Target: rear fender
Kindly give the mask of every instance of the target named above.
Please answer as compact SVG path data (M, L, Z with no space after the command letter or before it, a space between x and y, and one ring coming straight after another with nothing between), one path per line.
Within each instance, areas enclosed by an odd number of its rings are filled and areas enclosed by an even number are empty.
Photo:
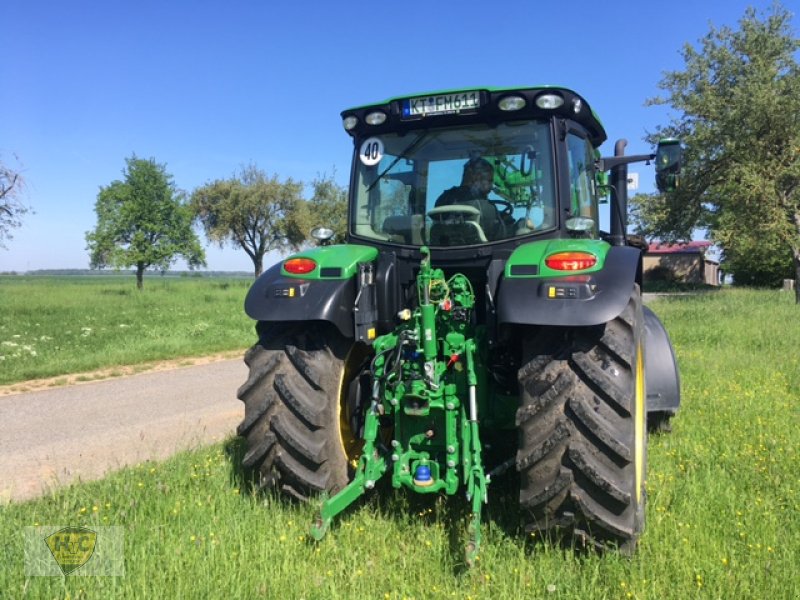
M589 273L566 276L535 276L520 278L502 278L497 295L497 310L498 324L573 326L592 326L608 322L618 316L625 308L631 296L638 275L640 263L640 250L629 246L613 246L607 251L602 268Z
M649 308L644 306L644 315L646 335L645 340L645 376L647 391L647 405L649 413L658 412L674 415L678 410L680 403L680 378L675 354L668 335L663 325L655 314Z
M285 260L275 265L263 273L252 285L245 299L245 311L253 320L269 322L306 321L326 321L335 325L343 335L350 338L354 336L354 309L357 291L356 275L359 264L374 261L378 251L373 247L354 245L338 245L315 248L293 255L288 258L311 258L317 265L311 272L301 275L289 274L283 267Z

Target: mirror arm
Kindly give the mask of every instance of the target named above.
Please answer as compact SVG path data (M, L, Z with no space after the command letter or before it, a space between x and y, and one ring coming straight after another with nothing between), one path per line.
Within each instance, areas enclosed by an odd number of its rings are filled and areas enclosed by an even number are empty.
M595 160L595 166L597 170L602 172L610 170L621 165L625 165L638 162L642 162L654 160L657 156L654 154L650 154L646 155L639 155L621 156L605 157Z

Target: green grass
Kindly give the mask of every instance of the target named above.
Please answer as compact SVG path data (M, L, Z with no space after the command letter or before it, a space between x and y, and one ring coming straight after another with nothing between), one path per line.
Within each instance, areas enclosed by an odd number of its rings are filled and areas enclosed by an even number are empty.
M670 434L650 437L647 528L634 558L574 551L522 536L516 529L515 498L493 483L484 528L484 543L478 567L467 571L461 562L466 523L465 501L411 497L407 492L373 491L364 503L343 513L321 544L310 543L307 532L314 508L248 494L235 468L238 441L179 455L167 462L126 469L101 481L75 486L35 501L0 508L0 596L42 598L78 597L331 598L752 598L800 598L800 460L800 360L795 345L800 336L800 310L788 294L727 290L719 293L659 300L651 304L671 333L681 367L683 405ZM125 528L125 577L24 578L22 527L35 524L119 525Z
M137 291L133 277L110 276L78 277L0 276L0 385L36 378L49 377L103 368L185 356L198 356L246 347L254 340L253 323L243 312L243 301L252 279L186 278L150 276L146 277L144 290Z

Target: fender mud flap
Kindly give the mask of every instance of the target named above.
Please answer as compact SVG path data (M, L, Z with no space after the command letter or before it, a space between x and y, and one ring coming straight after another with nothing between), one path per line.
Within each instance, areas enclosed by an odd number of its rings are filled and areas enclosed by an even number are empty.
M645 372L648 413L667 413L674 416L680 406L680 378L675 354L668 335L663 325L655 314L645 305L644 314L646 336L645 343Z

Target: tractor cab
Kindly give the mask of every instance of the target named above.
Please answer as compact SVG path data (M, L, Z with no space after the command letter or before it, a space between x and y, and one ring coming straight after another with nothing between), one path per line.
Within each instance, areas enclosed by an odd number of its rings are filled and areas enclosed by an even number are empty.
M479 125L432 131L421 130L402 136L395 134L368 137L360 145L356 159L354 189L351 217L353 235L374 241L412 245L457 246L504 242L532 234L555 230L557 209L551 138L548 124L539 120L512 124L502 123L494 127Z
M355 138L349 211L350 241L373 245L426 246L435 249L489 245L514 247L531 238L565 236L598 237L598 202L600 194L595 166L596 148L606 137L602 127L585 100L568 89L543 87L509 91L501 89L446 92L423 96L392 99L381 103L342 112L345 130Z

